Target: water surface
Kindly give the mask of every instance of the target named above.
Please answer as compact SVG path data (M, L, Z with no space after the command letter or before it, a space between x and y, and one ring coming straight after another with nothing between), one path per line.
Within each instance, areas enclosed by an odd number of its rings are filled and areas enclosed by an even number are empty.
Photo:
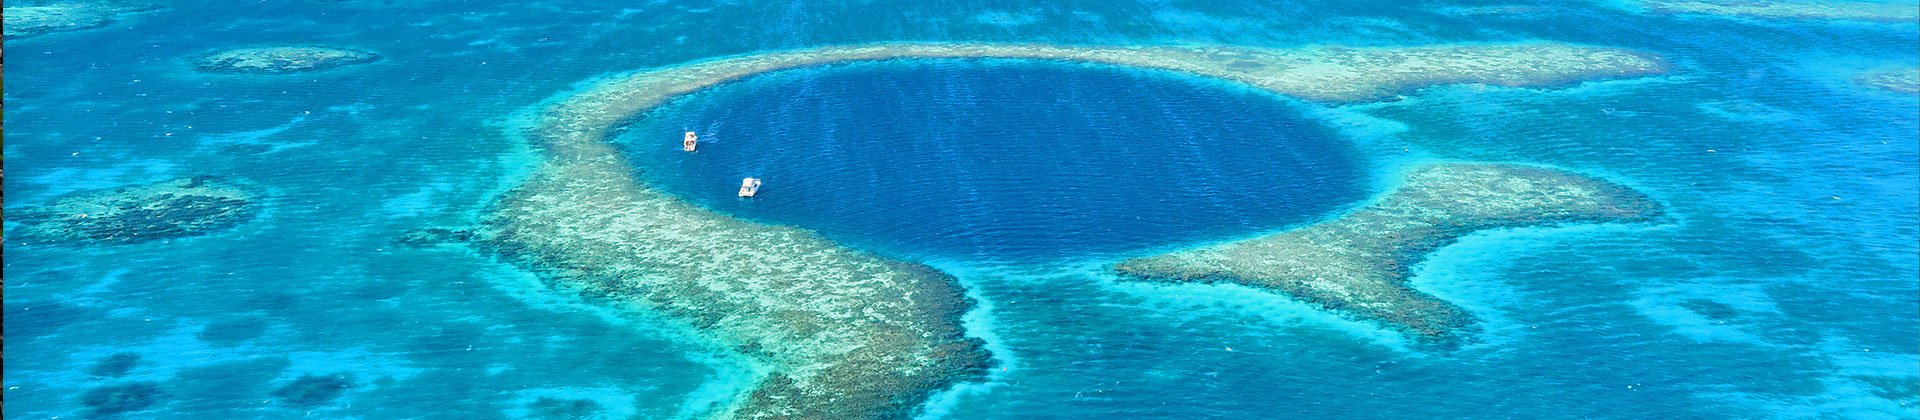
M1171 78L1118 71L941 63L800 72L757 79L695 96L623 136L639 169L671 192L734 215L815 228L873 250L926 257L957 274L984 305L970 324L1007 363L992 383L935 402L933 412L956 418L1058 417L1063 418L1918 418L1920 376L1920 99L1850 85L1851 74L1871 68L1920 65L1920 30L1911 25L1634 14L1610 2L1558 1L1495 14L1460 13L1488 1L800 1L796 2L350 1L182 2L96 30L6 40L6 211L69 193L204 174L246 178L267 189L261 218L219 235L143 245L70 247L6 244L5 382L7 418L93 417L83 397L95 389L150 382L163 392L130 418L522 418L555 406L540 399L587 400L605 418L663 418L723 397L743 380L731 364L663 323L554 295L527 273L466 248L398 249L391 240L411 228L468 224L534 159L509 117L597 75L755 51L880 41L1043 42L1112 45L1215 43L1264 47L1554 41L1640 49L1673 59L1673 75L1552 90L1451 87L1424 90L1397 102L1340 107L1302 106ZM1134 286L1065 260L1238 234L1311 217L1355 198L1344 194L1289 202L1278 194L1308 192L1276 181L1243 193L1222 189L1239 176L1264 175L1304 182L1312 172L1255 162L1292 150L1300 163L1365 174L1328 178L1329 191L1370 193L1376 169L1427 159L1543 163L1603 176L1645 190L1669 206L1672 222L1651 226L1523 230L1471 237L1416 268L1415 286L1459 303L1487 321L1482 343L1448 355L1407 351L1381 330L1244 288ZM326 72L270 77L197 75L191 63L209 50L267 44L321 44L380 52L382 62ZM273 394L307 375L351 374L353 384L329 403L295 407ZM849 157L853 153L887 153L935 167L930 179L897 174L905 163ZM735 201L733 183L753 173L769 179L762 201ZM1158 217L1191 210L1207 216L1177 229L1125 216L1150 210ZM676 153L679 129L708 132L707 151L688 157ZM92 374L118 352L143 355L121 377ZM1048 151L1024 154L971 133L1018 136ZM1093 184L1051 182L1070 175L1142 184L1088 192ZM1181 198L1117 210L1112 201L1145 197L1145 190ZM1022 214L1082 229L1016 230ZM940 221L917 226L888 199ZM1061 99L1105 114L1032 115L1068 109ZM971 205L940 210L924 203L951 199ZM1018 100L1014 86L1053 102ZM840 184L895 191L873 195Z

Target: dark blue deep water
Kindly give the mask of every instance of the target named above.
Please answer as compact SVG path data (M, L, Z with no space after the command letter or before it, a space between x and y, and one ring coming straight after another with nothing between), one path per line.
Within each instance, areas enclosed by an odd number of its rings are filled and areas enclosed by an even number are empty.
M911 61L786 72L712 89L655 112L619 138L646 178L665 190L720 211L766 222L807 227L865 248L945 258L1031 259L1108 254L1240 236L1314 219L1367 195L1366 173L1351 144L1283 100L1246 89L1159 73L1029 62ZM762 178L762 192L751 200L736 197L742 177ZM697 153L683 153L680 141L683 130L700 131L703 141Z
M416 227L469 225L537 160L515 117L595 76L760 51L882 41L1021 42L1112 45L1209 44L1286 48L1316 45L1383 46L1548 41L1637 49L1669 58L1671 74L1542 90L1450 85L1408 93L1397 101L1344 105L1298 103L1175 75L1025 62L915 61L784 72L703 91L638 120L618 138L645 179L704 206L759 221L806 227L874 251L926 262L956 275L982 305L967 316L967 331L986 340L1005 371L928 402L928 418L1382 418L1769 418L1920 419L1920 98L1852 84L1862 70L1920 66L1920 24L1736 18L1646 12L1633 1L1176 0L924 1L292 0L259 2L158 1L164 8L92 30L5 39L5 214L76 192L207 174L246 180L263 190L259 218L211 236L125 245L23 243L8 225L4 252L5 418L143 418L687 418L738 389L748 374L667 322L554 293L528 272L467 247L398 248L393 239ZM1567 168L1631 185L1667 205L1667 220L1644 225L1509 230L1472 235L1414 267L1413 286L1457 303L1485 322L1473 345L1445 354L1412 349L1393 333L1254 289L1198 285L1158 286L1117 281L1100 267L1120 256L1266 231L1338 212L1375 194L1401 167L1437 160L1518 162ZM197 74L195 59L223 47L314 44L366 49L383 55L375 64L284 76ZM741 176L766 177L765 197L745 202L731 196ZM682 128L705 133L703 152L684 156L675 147Z

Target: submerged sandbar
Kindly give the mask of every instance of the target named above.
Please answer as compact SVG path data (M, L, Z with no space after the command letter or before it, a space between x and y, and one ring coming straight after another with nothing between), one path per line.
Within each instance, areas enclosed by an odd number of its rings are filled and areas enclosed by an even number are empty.
M1859 73L1854 79L1855 83L1865 86L1892 92L1911 94L1920 93L1920 68L1908 67L1901 68L1886 68Z
M1347 102L1379 99L1427 86L1452 83L1481 83L1508 86L1552 86L1587 80L1662 73L1666 64L1656 56L1619 49L1545 43L1404 48L1311 48L1288 50L1224 47L1110 47L994 44L909 44L903 43L821 48L730 57L633 72L602 79L539 110L524 134L545 153L543 162L528 179L500 199L474 236L481 244L538 273L556 286L670 316L721 346L732 348L766 366L767 377L714 415L734 417L860 418L907 416L932 393L958 383L981 380L992 361L980 340L965 336L958 318L973 304L953 277L921 264L898 261L843 247L806 230L747 222L695 206L645 185L607 137L611 131L672 98L731 81L772 71L859 61L936 58L1005 58L1083 62L1170 71L1243 83L1260 89L1313 101Z
M1340 217L1266 236L1124 261L1114 266L1119 273L1137 279L1168 282L1227 282L1276 291L1328 309L1387 324L1433 343L1452 344L1474 325L1474 318L1457 306L1407 286L1412 267L1424 260L1429 253L1473 232L1497 228L1604 222L1647 221L1661 214L1660 206L1645 195L1617 184L1561 170L1506 164L1442 164L1417 168L1406 175L1402 185L1371 204Z
M1920 4L1876 1L1811 1L1799 0L1777 1L1727 0L1641 0L1640 4L1649 10L1658 13L1675 13L1777 19L1847 20L1879 22L1910 23L1920 18Z
M317 71L352 65L371 63L380 59L377 53L353 49L319 46L265 46L228 49L215 52L203 57L197 66L198 71L212 73L281 74Z

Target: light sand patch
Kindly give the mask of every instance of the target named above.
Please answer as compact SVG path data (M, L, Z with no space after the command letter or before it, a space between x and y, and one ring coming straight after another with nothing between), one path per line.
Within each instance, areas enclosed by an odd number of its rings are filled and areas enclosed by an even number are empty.
M369 63L379 60L380 55L370 52L343 48L312 46L272 46L229 49L216 52L201 59L197 68L201 72L217 73L281 74L316 71L351 65Z
M1640 4L1651 12L1732 16L1768 19L1814 19L1886 22L1914 22L1920 19L1920 3L1906 2L1834 1L1821 1L1691 0L1640 0Z
M1909 68L1887 68L1863 72L1854 78L1855 83L1864 86L1899 93L1913 94L1920 93L1920 68Z

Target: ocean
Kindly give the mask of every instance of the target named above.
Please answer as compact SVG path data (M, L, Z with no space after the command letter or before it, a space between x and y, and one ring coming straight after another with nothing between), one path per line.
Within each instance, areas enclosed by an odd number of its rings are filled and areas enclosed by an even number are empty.
M558 291L533 272L473 245L408 246L396 240L416 228L474 226L500 196L538 169L542 151L523 135L527 116L557 96L612 74L737 54L876 42L1388 47L1544 41L1629 49L1665 57L1666 74L1535 88L1453 83L1357 103L1318 103L1176 72L1026 60L928 59L812 67L761 75L682 96L609 136L644 182L701 207L750 221L810 229L839 244L949 272L977 302L962 323L994 356L986 377L932 395L913 414L931 418L1920 418L1920 97L1855 83L1862 71L1920 66L1917 23L1670 13L1627 2L1222 1L708 2L320 0L267 2L170 2L93 28L7 39L6 117L5 414L6 418L679 418L707 416L753 384L758 372L661 315ZM1657 222L1501 229L1469 235L1412 267L1412 286L1465 308L1483 324L1467 346L1430 349L1390 328L1248 286L1135 282L1110 272L1115 260L1270 233L1338 216L1387 189L1406 167L1438 162L1501 162L1561 168L1633 187L1665 206ZM256 192L258 213L228 230L136 243L64 243L23 239L15 215L72 194L202 175L221 176ZM379 53L374 62L288 75L197 72L199 58L219 49L270 45L331 46ZM765 180L758 198L735 196L741 177ZM700 152L679 151L683 130L701 132Z

